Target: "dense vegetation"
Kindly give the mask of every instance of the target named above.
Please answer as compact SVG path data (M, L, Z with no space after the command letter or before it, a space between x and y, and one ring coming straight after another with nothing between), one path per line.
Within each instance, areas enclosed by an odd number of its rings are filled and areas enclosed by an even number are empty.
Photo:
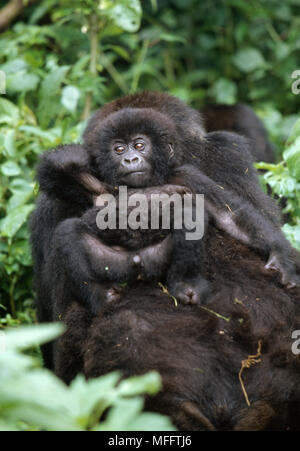
M23 10L11 23L3 24L0 11L0 68L6 76L6 93L0 96L0 328L34 322L35 318L33 299L32 267L29 244L28 221L39 188L34 181L34 169L38 156L46 149L64 143L78 141L86 120L94 109L117 96L145 89L163 90L172 93L198 107L212 102L232 104L239 101L251 104L264 122L277 149L278 165L258 165L268 171L263 178L277 196L286 198L287 224L282 228L295 247L300 248L300 123L297 119L300 106L300 94L292 93L293 73L300 68L300 6L298 0L254 0L247 2L243 0L184 0L117 0L44 0L26 2ZM94 404L85 412L67 416L66 423L52 422L58 411L72 401L79 413L80 400L93 387L78 379L68 391L45 370L32 369L32 357L22 357L13 344L9 352L1 355L1 367L6 366L7 374L0 373L0 403L1 419L15 428L35 428L55 429L60 423L62 427L91 429L97 426L92 416ZM137 394L150 389L146 382L128 392L115 388L116 374L94 383L108 387L116 398L115 409L124 402L122 395ZM61 393L61 405L51 405L51 394L42 399L43 383ZM140 399L132 398L132 422L142 408ZM21 397L21 391L35 394L35 398L29 399ZM21 389L13 394L10 388L12 383ZM40 410L44 410L45 418L40 422ZM26 416L28 423L17 422ZM7 5L8 1L0 1L0 7ZM29 346L35 341L30 334ZM153 384L157 390L159 385L157 379ZM30 390L33 384L41 389ZM162 418L161 427L168 427Z

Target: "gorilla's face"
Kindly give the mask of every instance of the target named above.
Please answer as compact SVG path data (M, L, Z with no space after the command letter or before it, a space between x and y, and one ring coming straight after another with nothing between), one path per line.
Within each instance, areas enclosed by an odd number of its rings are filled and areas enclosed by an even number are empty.
M176 141L176 130L173 123L164 115L151 109L135 108L125 108L110 115L100 124L98 129L94 131L95 135L89 150L93 160L92 166L95 170L96 177L110 184L121 185L137 188L164 184L169 177L173 162L174 152L173 146Z
M151 163L152 157L152 146L150 138L148 136L140 134L136 136L130 137L130 139L125 141L119 138L113 141L112 140L110 151L112 160L116 169L117 175L119 182L132 187L141 187L149 184L153 176L153 168Z

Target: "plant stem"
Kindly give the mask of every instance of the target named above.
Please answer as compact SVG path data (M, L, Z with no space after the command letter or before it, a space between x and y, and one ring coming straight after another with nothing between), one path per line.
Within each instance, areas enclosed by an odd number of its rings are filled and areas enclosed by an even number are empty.
M128 92L128 88L126 83L115 67L105 55L104 53L100 52L100 60L102 65L106 70L123 93L123 94L127 94Z
M99 19L96 14L92 13L89 19L90 39L90 62L89 69L92 75L97 76L97 70L98 50L99 42L98 38L99 30ZM83 114L83 120L89 117L91 113L92 107L92 92L88 92L87 94L85 106Z
M146 58L147 53L149 46L149 40L144 40L143 45L136 65L136 69L134 75L131 88L130 93L133 94L137 91L141 74L142 70L142 67Z
M16 309L14 295L14 291L16 280L16 276L13 276L13 277L10 284L9 289L9 298L11 314L14 319L16 318Z

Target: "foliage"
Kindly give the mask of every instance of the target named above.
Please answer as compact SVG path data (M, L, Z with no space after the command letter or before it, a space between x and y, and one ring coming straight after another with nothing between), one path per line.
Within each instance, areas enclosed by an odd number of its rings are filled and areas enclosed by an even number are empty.
M283 213L288 214L292 220L283 226L283 231L294 246L300 251L300 119L296 123L288 140L286 149L283 153L283 161L276 165L272 164L260 163L256 165L258 169L262 169L267 171L262 178L265 184L270 186L279 199L284 198L286 203Z
M63 329L61 323L41 326L24 326L16 330L8 330L4 333L0 331L0 431L25 430L69 431L138 430L175 430L168 418L161 415L148 412L142 412L144 401L141 395L146 394L155 395L161 387L160 377L157 373L151 372L143 376L134 377L120 381L120 374L115 372L96 379L87 381L79 374L68 388L48 370L40 368L36 359L29 355L24 355L21 351L46 342L54 338L61 333Z

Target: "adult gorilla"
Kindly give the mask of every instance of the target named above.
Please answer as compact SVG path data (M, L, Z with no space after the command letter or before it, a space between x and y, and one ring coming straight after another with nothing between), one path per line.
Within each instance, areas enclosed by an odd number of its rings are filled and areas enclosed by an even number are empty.
M205 306L176 306L173 299L156 288L142 284L124 294L122 300L105 306L97 316L93 317L85 307L75 302L71 304L62 319L67 325L67 331L57 344L55 362L56 374L69 383L77 373L82 372L89 378L99 376L113 370L120 370L124 376L142 374L153 369L159 371L163 380L163 391L156 396L146 400L146 408L170 415L178 428L182 430L300 430L300 357L292 353L292 331L300 329L300 289L288 290L281 285L278 275L264 271L264 262L257 254L214 227L210 227L208 242L208 259L206 276L211 284L212 292Z

